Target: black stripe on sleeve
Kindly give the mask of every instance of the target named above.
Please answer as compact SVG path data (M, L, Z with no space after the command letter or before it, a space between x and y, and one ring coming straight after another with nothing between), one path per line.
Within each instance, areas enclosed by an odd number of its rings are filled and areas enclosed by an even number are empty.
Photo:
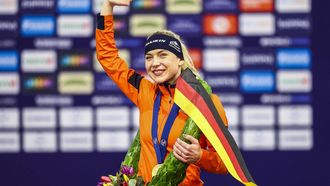
M100 13L98 13L97 16L97 29L102 30L104 30L104 16L100 15Z
M134 73L129 79L128 82L138 90L139 90L139 88L141 81L143 77L144 76L142 76L139 74L135 72Z

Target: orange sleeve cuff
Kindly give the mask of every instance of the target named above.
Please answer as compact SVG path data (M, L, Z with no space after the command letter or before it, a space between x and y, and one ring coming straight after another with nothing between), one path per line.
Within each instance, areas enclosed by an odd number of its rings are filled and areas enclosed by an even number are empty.
M201 149L201 158L194 164L200 167L203 165L203 161L204 163L206 159L207 162L207 154L208 154L207 150L203 149Z

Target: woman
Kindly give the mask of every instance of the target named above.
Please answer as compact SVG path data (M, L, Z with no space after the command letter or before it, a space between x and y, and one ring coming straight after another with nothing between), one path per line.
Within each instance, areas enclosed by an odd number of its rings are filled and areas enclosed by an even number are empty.
M152 170L155 166L163 161L165 157L158 158L154 143L158 144L163 132L164 126L168 124L169 115L174 105L173 99L175 84L183 69L190 68L197 76L198 74L194 67L186 47L182 42L179 36L170 31L160 31L153 34L148 38L145 47L145 65L147 73L154 82L151 82L140 75L133 70L128 68L125 62L119 57L114 38L113 18L112 14L114 5L129 6L130 0L104 0L101 12L98 16L96 34L96 44L97 58L107 74L118 86L123 92L140 110L140 137L141 149L140 158L138 166L138 175L142 177L146 184L152 179ZM203 185L200 175L200 168L212 173L227 173L226 167L211 145L206 139L204 135L198 140L187 134L186 138L191 144L186 143L178 138L188 117L185 113L178 111L175 115L168 135L165 156L172 151L177 159L189 165L186 171L186 177L179 185ZM215 95L211 95L212 99L223 121L227 126L227 120L222 106L219 99ZM155 99L160 99L160 105L157 107Z

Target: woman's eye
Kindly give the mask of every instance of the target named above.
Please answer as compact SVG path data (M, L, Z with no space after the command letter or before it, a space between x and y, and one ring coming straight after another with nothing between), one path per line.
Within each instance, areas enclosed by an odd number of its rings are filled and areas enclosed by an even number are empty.
M151 60L151 58L152 57L148 56L144 58L147 60Z
M162 58L164 58L168 55L165 53L164 53L160 54L161 59Z

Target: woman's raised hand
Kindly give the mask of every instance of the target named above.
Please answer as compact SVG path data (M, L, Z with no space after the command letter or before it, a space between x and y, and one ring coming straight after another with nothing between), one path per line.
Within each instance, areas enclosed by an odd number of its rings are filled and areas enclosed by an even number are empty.
M103 3L101 10L101 15L111 15L113 14L113 10L114 6L129 6L132 0L104 0Z
M112 6L129 6L132 0L108 0Z

